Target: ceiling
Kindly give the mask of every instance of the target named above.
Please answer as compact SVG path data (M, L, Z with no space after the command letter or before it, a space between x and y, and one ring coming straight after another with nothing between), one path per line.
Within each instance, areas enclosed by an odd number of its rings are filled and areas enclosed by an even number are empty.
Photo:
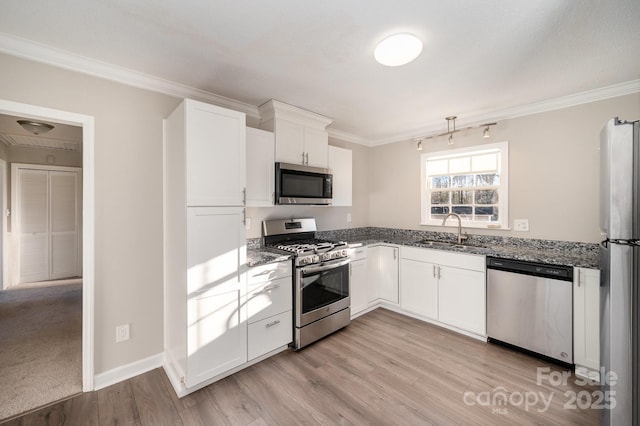
M317 3L306 0L245 0L241 1L165 0L67 0L55 2L43 0L3 0L0 24L1 32L88 58L139 72L257 107L272 98L333 118L331 129L370 144L392 142L446 130L445 116L457 115L459 127L505 117L505 111L631 81L640 91L640 0L546 0L528 1L498 0L488 1L466 0L437 1L415 0L378 1L364 0L329 0ZM387 67L374 62L373 51L377 42L395 32L411 32L424 41L424 49L418 59L403 67Z
M63 124L52 122L45 122L54 126L54 128L48 132L35 135L24 129L16 121L30 118L26 117L22 117L0 114L0 141L8 146L14 146L63 150L82 152L82 127ZM40 122L44 121L36 120Z

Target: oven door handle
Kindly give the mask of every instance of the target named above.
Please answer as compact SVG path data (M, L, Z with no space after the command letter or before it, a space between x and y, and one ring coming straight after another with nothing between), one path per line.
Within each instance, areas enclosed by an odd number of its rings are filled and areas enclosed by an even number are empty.
M329 261L322 264L318 266L308 266L301 269L302 274L321 272L339 267L346 265L350 263L350 259L348 258L346 259L338 259Z

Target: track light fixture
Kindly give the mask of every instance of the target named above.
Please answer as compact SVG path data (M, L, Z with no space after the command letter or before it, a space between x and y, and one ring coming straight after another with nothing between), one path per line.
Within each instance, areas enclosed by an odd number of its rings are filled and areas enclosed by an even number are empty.
M422 150L422 143L425 139L429 139L436 138L443 136L448 136L447 142L449 146L454 144L454 133L463 131L475 128L483 128L482 137L486 139L490 138L490 127L498 124L496 122L486 123L478 125L473 125L458 129L456 127L456 122L457 116L448 116L444 118L447 120L447 131L442 133L423 137L421 138L414 139L417 143L417 150L420 151Z
M453 145L454 143L453 133L456 132L455 120L457 119L457 116L448 116L447 118L446 116L447 124L447 130L449 134L448 141L448 145ZM452 121L453 123L453 129L452 131L450 125Z

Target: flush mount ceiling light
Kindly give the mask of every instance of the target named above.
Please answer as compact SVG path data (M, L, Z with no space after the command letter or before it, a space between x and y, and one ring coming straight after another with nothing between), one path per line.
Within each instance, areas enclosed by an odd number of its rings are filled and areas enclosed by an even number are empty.
M380 63L387 66L400 66L408 63L415 59L422 52L422 42L416 36L406 33L399 33L386 38L379 43L375 49L374 54L375 59Z
M48 132L54 128L54 126L50 124L46 123L28 120L17 120L18 124L19 124L27 131L36 135Z

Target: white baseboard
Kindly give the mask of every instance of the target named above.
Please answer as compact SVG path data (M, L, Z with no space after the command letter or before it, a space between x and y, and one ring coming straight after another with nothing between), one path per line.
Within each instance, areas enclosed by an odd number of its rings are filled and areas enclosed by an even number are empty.
M575 375L591 382L594 384L600 384L600 371L592 369L588 367L581 366L576 364L575 367Z
M144 359L136 361L130 364L124 365L94 376L94 390L98 390L128 379L147 372L163 365L163 354L160 353Z
M170 357L165 357L165 363L163 367L178 397L181 398L191 393L242 370L279 353L289 349L289 345L284 345L274 350L238 366L214 377L188 388L183 384L181 379L178 375L174 368L175 364L172 364Z
M356 318L372 311L378 308L382 308L425 322L432 324L475 339L486 342L488 337L485 335L480 335L450 325L403 310L399 305L381 300L377 300L370 306L366 309L355 314L352 314L351 318L352 320Z

